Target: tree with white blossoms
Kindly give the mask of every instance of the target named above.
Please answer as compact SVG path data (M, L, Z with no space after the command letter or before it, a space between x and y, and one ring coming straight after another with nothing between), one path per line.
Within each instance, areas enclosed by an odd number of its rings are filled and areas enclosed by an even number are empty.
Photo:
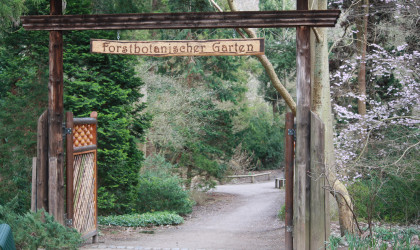
M359 100L363 98L354 91L355 74L360 63L360 58L356 57L345 61L331 77L333 97L334 97L333 109L337 119L336 128L335 148L337 169L337 178L349 184L362 180L373 180L371 186L367 217L369 224L370 234L372 234L372 224L375 208L375 201L380 198L378 195L381 190L392 177L401 178L407 181L416 180L420 172L420 162L417 156L420 145L419 115L420 103L420 84L419 80L420 72L420 51L410 50L408 44L402 44L393 49L387 49L377 44L369 44L370 52L366 54L366 63L369 68L369 76L367 82L370 90L366 98L367 112L363 115L359 114L357 107L351 100Z
M385 139L383 134L377 132L383 130L391 126L403 126L413 130L409 137L414 138L419 137L419 132L417 129L420 122L419 112L420 94L419 72L420 62L420 52L416 51L407 54L405 49L408 45L402 45L389 52L377 44L370 44L373 48L371 54L367 55L367 60L371 65L371 80L370 84L375 85L375 79L385 77L394 78L398 81L398 85L390 85L386 90L385 95L388 97L386 101L380 100L374 96L367 99L369 108L364 119L351 104L345 106L335 103L333 107L339 122L337 126L339 133L336 138L337 166L342 169L341 176L346 179L349 175L349 170L345 167L351 163L356 163L361 160L369 145L372 141ZM353 73L358 64L357 60L348 60L340 67L340 71L336 72L332 77L334 95L343 98L360 98L349 89L350 83L354 77ZM399 150L405 148L408 150L418 147L420 140L413 144L408 142L402 145L398 145ZM403 154L393 165L397 164L405 154ZM375 88L381 88L377 84Z
M355 204L365 204L364 211L357 206L351 208L354 220L359 216L367 218L370 226L373 219L383 219L386 213L378 210L375 214L383 213L374 218L375 210L381 202L387 203L383 209L391 209L393 203L406 204L404 209L397 208L390 214L394 214L395 210L406 210L402 219L418 217L417 197L408 201L411 197L416 197L417 187L415 180L420 172L419 161L416 156L419 146L419 61L420 39L415 34L420 32L418 23L420 6L418 0L352 1L340 0L329 2L330 8L339 8L343 10L339 22L341 29L331 30L330 61L333 111L335 115L335 128L336 178L346 184ZM398 185L406 193L389 198L384 192ZM407 208L409 201L415 204L411 216ZM369 187L364 189L356 190L360 183ZM361 202L359 198L367 193L369 197ZM364 80L364 91L360 86L360 80ZM364 112L360 112L360 104L364 105ZM406 183L398 182L405 179Z

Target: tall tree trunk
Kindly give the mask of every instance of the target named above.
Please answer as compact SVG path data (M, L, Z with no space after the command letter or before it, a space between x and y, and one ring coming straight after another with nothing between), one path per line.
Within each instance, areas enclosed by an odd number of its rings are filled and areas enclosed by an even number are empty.
M325 126L325 165L327 181L332 194L335 198L338 206L340 229L342 236L346 232L353 233L354 231L352 208L352 203L347 189L336 177L335 158L333 140L333 120L331 106L329 72L328 55L327 32L327 28L316 28L311 34L311 38L313 42L311 42L311 47L312 91L312 101L311 108L321 119ZM309 6L314 6L314 9L327 9L327 0L310 0Z
M364 116L366 113L366 57L367 35L367 29L369 10L369 0L360 0L357 6L357 14L358 16L356 20L357 34L357 53L360 58L360 62L358 74L358 89L359 93L358 106L358 111L360 115Z

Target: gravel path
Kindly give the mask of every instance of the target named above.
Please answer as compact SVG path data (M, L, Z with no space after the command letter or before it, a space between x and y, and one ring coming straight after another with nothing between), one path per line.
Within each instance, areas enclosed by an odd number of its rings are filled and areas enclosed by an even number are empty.
M111 236L107 235L102 239L100 243L83 247L85 249L96 248L145 249L238 249L242 250L253 249L283 249L284 243L284 223L277 220L277 214L280 208L284 203L284 190L274 189L274 181L260 183L229 185L218 186L211 194L222 198L218 201L206 206L199 207L185 223L176 227L166 227L154 229L153 234L147 234L129 231Z

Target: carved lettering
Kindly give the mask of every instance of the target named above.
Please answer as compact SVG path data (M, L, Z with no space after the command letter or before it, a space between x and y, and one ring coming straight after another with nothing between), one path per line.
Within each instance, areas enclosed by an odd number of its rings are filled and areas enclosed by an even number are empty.
M122 54L142 55L151 56L198 56L241 55L260 55L264 54L264 39L236 39L214 40L170 41L115 41L109 40L91 39L91 51L95 53Z

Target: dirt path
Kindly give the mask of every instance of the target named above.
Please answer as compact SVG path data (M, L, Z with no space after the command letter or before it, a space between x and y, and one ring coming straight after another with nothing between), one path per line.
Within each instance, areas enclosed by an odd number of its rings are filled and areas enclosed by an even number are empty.
M88 245L83 249L96 248L147 249L238 249L242 250L251 249L283 249L284 243L284 223L277 220L277 214L280 208L284 203L284 190L274 189L274 181L251 184L226 185L218 186L211 195L222 197L222 200L210 205L199 207L184 224L176 227L166 227L154 229L153 234L146 234L133 231L119 232L114 235L105 235L100 244Z

